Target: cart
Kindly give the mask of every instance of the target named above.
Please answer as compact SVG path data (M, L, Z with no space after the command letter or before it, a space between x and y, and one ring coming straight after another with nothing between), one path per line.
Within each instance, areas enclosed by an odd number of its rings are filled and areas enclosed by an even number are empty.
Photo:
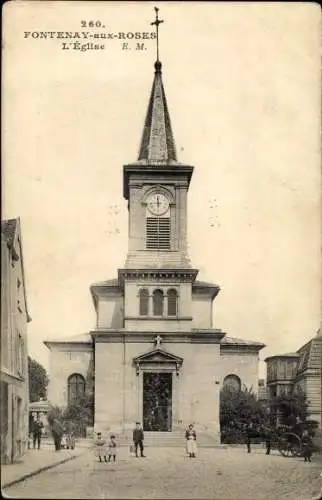
M291 432L284 432L277 440L277 448L281 455L285 457L297 457L302 456L302 441L299 435L295 433Z

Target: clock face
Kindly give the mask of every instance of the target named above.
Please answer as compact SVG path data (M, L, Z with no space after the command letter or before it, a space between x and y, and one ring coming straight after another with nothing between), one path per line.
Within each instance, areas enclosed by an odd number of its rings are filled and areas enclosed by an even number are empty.
M162 194L154 193L156 194L151 195L149 199L148 200L147 205L150 212L155 215L160 216L166 213L169 207L169 202L167 198L167 197Z

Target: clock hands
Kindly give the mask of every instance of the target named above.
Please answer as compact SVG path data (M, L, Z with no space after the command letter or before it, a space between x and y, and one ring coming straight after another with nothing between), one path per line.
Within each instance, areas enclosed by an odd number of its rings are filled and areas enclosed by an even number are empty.
M149 205L151 210L155 212L156 215L161 215L161 213L164 213L167 209L167 201L164 196L157 194L155 194L150 200Z

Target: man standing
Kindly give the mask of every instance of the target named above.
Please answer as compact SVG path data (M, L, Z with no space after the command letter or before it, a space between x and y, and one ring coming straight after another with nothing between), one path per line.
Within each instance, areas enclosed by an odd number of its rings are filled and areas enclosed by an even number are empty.
M247 453L251 453L251 446L252 428L252 424L250 423L251 424L246 424L246 439Z
M37 442L37 448L39 451L40 447L42 434L43 424L40 419L38 414L36 421L34 419L32 432L33 436L33 449L35 449Z
M312 441L307 430L304 430L302 437L302 447L304 459L305 462L311 462L312 448Z
M265 432L265 437L266 451L266 455L270 455L271 448L272 432L271 428L270 427L266 427Z
M51 426L51 431L54 439L55 451L60 451L61 449L61 444L64 431L63 427L59 420L55 418Z
M135 456L138 457L138 446L140 449L140 453L141 457L145 457L144 453L143 455L144 445L143 447L144 434L140 424L140 422L136 422L136 427L133 431L133 439L135 450Z

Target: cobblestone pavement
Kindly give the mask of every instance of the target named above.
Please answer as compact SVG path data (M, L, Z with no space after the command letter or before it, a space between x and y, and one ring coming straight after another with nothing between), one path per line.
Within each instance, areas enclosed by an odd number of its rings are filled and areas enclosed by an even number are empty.
M305 463L302 458L285 458L275 453L270 456L266 456L263 449L253 450L252 454L247 454L244 449L200 449L199 457L195 459L188 459L180 448L156 448L146 449L147 458L130 457L126 448L119 448L116 464L99 463L90 450L77 459L49 470L4 490L6 496L12 498L46 498L67 499L72 498L81 499L85 498L108 499L194 499L284 499L309 500L322 488L322 462L313 457L313 463Z
M78 440L76 444L76 448L73 450L62 449L57 453L52 442L43 441L40 450L34 449L28 450L25 455L14 464L6 465L1 465L1 483L4 488L6 485L16 481L20 481L22 477L27 477L45 469L51 467L83 454L89 446L88 440Z

